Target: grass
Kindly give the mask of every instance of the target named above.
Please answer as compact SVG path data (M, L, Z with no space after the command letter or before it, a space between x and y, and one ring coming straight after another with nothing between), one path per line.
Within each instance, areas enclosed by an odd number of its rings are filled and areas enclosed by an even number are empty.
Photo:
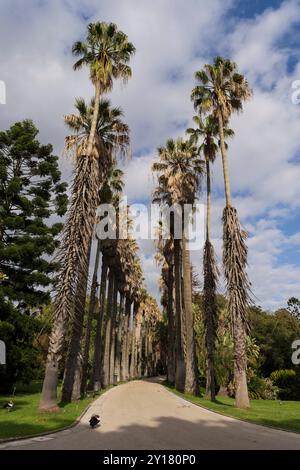
M78 401L67 404L59 403L60 411L56 413L39 412L38 408L41 392L41 382L34 382L29 386L22 387L22 392L18 386L18 393L13 397L14 407L9 413L2 406L12 397L8 396L0 396L0 439L24 437L53 431L69 426L74 423L77 419L87 407L95 398L91 397L85 398Z
M258 424L300 433L300 401L286 401L280 402L276 400L251 400L251 405L250 409L242 410L234 407L234 399L227 397L217 397L216 403L201 397L195 397L192 395L181 393L171 387L167 386L168 389L177 395L195 404L224 415L250 422Z

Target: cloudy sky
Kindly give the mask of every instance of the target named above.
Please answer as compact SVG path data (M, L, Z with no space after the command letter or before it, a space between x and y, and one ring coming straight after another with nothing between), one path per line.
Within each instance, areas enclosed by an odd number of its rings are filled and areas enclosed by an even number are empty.
M157 147L163 145L167 138L183 135L193 116L190 92L194 84L193 73L218 54L234 59L248 79L254 91L254 97L245 107L243 114L233 118L231 125L237 135L229 147L230 170L234 201L242 222L249 232L249 273L258 304L271 309L284 306L289 296L300 296L300 106L292 102L292 82L300 79L300 0L131 0L0 0L0 79L7 84L7 105L0 105L0 128L4 129L17 120L32 118L40 130L40 140L45 143L52 142L57 154L61 155L66 130L63 123L63 115L73 111L74 97L81 96L89 100L93 92L86 70L75 73L72 69L73 59L71 49L73 41L84 38L87 23L94 21L113 21L127 34L138 50L132 62L133 77L126 87L116 85L111 97L114 104L122 106L131 129L133 159L126 167L126 194L131 202L147 202L155 184L149 170L155 157ZM224 202L221 159L217 160L213 169L214 195L214 214L213 235L219 258L221 260L221 232L220 219ZM153 260L153 243L142 243L142 256L147 285L152 294L157 295L158 271ZM61 158L61 167L65 178L71 178L71 164ZM201 251L193 253L193 264L201 269Z

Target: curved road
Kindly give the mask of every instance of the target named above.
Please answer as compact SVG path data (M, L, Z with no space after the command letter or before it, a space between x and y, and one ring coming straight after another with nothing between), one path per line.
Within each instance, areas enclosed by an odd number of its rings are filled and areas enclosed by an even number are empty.
M67 449L121 450L130 449L166 450L225 449L300 449L300 434L291 433L272 429L240 421L214 413L187 402L171 393L158 383L154 381L134 381L111 389L94 402L84 415L79 424L71 429L46 436L2 444L0 449L46 450ZM101 426L94 430L89 429L88 420L93 413L98 413L101 417Z

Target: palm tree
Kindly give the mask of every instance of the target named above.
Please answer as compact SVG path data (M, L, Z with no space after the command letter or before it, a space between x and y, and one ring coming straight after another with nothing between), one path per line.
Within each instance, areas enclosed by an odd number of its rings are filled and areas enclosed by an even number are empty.
M88 371L88 364L89 358L92 321L94 317L96 301L97 277L100 260L101 244L101 240L97 239L97 245L95 263L91 289L90 301L86 332L83 359L81 389L81 395L84 395L86 391ZM120 169L116 168L116 162L113 161L107 172L106 179L100 191L100 199L101 203L111 203L117 207L119 200L119 195L122 191L124 185L122 179L123 173ZM99 354L100 359L101 338L103 314L104 312L104 303L105 295L100 294L100 306L98 314L97 323L95 342L95 353ZM105 289L104 285L105 281L107 266L105 256L102 256L102 266L103 274L101 277L101 290L102 294ZM117 134L115 138L119 138Z
M211 176L210 165L215 161L219 148L216 139L218 135L218 124L213 115L209 115L204 121L198 116L194 116L193 121L197 127L187 129L187 132L193 144L197 144L199 140L202 141L199 147L199 152L204 156L206 167L207 208L206 219L206 239L204 247L203 264L204 281L203 296L205 327L205 339L207 354L206 383L206 397L215 400L215 371L214 362L216 334L216 318L217 314L216 295L216 291L218 276L218 272L213 245L211 242Z
M100 160L103 166L101 174L103 175L104 181L100 190L101 181L98 182L99 190L98 194L100 202L107 202L107 193L109 190L107 187L107 181L114 178L113 184L117 185L116 177L120 179L121 171L115 168L115 158L119 156L123 157L128 153L129 145L129 127L122 121L123 113L120 108L112 108L109 100L101 99L99 105L99 110L97 123L95 145L92 150L96 158L98 154L97 143L101 140L105 150L107 158ZM73 332L67 360L62 395L63 401L68 402L71 400L75 374L75 370L79 363L80 348L83 329L84 311L86 296L86 291L88 276L88 262L84 274L78 279L79 293L75 300L75 314L73 328ZM77 151L81 152L85 148L90 132L94 106L94 99L88 106L82 98L78 98L74 104L78 114L65 116L65 122L68 127L73 133L66 137L65 144L66 151L73 154ZM81 391L84 395L86 382L90 339L91 322L94 314L95 298L95 281L92 287L86 336L86 346L84 352L82 368ZM118 189L121 191L122 187Z
M60 255L62 265L55 300L55 320L50 338L46 369L40 406L44 410L56 407L57 395L57 382L58 366L63 345L66 320L71 317L76 286L79 278L86 275L88 268L88 252L95 221L96 209L99 203L99 186L103 178L102 170L107 166L107 150L101 137L98 133L96 138L96 129L103 116L98 120L101 103L99 90L106 91L112 87L113 78L120 78L126 80L130 75L130 69L127 64L134 50L124 34L116 30L116 26L97 23L88 27L88 37L86 43L76 43L73 48L73 52L77 55L82 55L81 59L74 66L76 70L85 64L90 66L91 78L96 86L96 95L95 100L90 107L93 111L88 135L74 136L66 142L68 149L75 148L76 163L75 168L75 174L72 190L71 202L66 221ZM74 117L69 118L69 125ZM75 117L74 122L79 122Z
M87 156L91 155L95 140L96 130L98 120L99 106L101 94L106 93L112 89L114 79L120 79L126 83L131 76L131 69L128 65L132 56L136 52L133 44L128 41L127 35L117 29L116 25L112 23L98 22L89 24L87 36L85 42L78 41L74 43L72 51L75 56L80 57L78 61L74 64L74 70L80 69L84 66L88 66L90 73L90 78L95 88L95 104L87 147Z
M153 172L158 172L159 186L154 194L154 198L162 203L166 203L170 206L177 205L180 209L180 222L182 226L182 243L177 234L173 234L174 242L175 289L176 323L176 376L175 380L176 388L194 394L198 393L196 373L196 365L193 316L192 305L191 269L190 265L189 252L187 248L186 235L187 228L185 225L184 204L193 204L199 184L199 176L202 171L202 164L198 157L198 149L191 142L181 139L173 140L167 140L166 146L158 149L160 161L152 166ZM186 356L184 359L183 338L186 342ZM174 214L174 221L178 218L178 214ZM183 277L183 290L181 283Z
M230 313L232 321L235 350L234 359L234 370L236 393L236 406L242 408L249 407L249 401L246 374L247 362L245 342L247 327L247 306L249 299L249 283L246 272L247 258L247 248L245 242L245 233L241 229L236 210L231 203L231 197L228 161L225 141L224 130L233 112L242 111L244 101L250 98L251 92L247 81L244 76L239 73L235 63L221 57L216 57L212 65L208 64L201 70L195 73L195 77L199 84L193 89L191 97L195 108L201 114L211 112L218 121L218 130L222 157L226 204L223 214L223 241L224 245L223 258L224 273L226 278Z

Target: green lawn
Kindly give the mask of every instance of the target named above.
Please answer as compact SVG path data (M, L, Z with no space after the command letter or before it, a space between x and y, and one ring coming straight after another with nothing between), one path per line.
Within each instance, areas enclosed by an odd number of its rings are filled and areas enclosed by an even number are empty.
M195 397L191 395L181 393L170 387L166 387L171 391L177 395L191 402L206 408L228 416L240 419L258 424L270 426L300 433L300 401L285 401L281 402L273 400L251 400L251 408L247 410L241 410L234 407L234 399L227 397L217 397L217 402L212 402L201 397Z
M7 412L3 407L4 403L12 397L8 396L0 396L0 439L14 437L22 437L60 429L70 425L76 420L85 409L94 399L92 397L83 399L69 404L60 404L61 411L54 413L41 413L37 410L40 397L41 383L33 383L26 393L25 389L13 398L14 403L14 407L11 412Z

